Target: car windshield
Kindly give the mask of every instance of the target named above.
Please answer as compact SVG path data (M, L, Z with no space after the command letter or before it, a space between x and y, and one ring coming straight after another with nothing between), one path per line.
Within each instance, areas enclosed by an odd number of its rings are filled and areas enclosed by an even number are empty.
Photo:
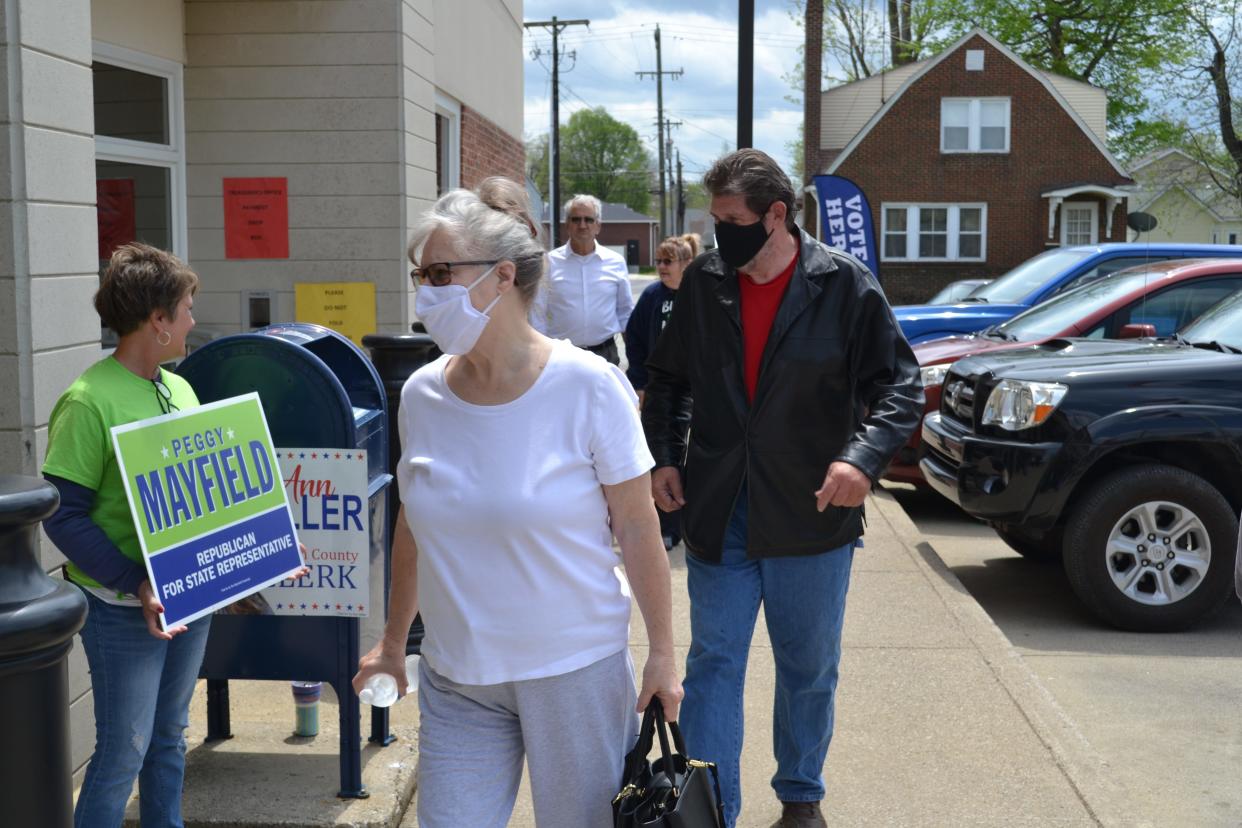
M1060 333L1080 320L1094 309L1101 308L1133 291L1140 289L1153 275L1145 270L1127 270L1102 278L1066 292L1016 316L995 328L996 333L1003 338L1015 341L1032 341L1049 338Z
M1095 253L1094 249L1079 249L1067 248L1048 251L1024 262L987 285L981 287L971 294L971 298L994 304L1006 304L1019 302L1052 279Z
M979 283L973 280L964 280L949 284L929 300L928 304L947 304L956 302L971 294L975 290L980 287Z
M1181 337L1188 342L1197 344L1216 343L1222 344L1234 349L1242 349L1242 292L1234 294L1219 302L1194 321L1179 332Z

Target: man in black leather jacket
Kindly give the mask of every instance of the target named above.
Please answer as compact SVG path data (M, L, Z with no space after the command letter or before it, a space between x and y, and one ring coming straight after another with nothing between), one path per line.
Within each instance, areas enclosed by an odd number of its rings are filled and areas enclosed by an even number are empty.
M693 627L681 720L691 756L719 763L727 823L732 826L740 809L739 761L742 743L742 690L748 651L759 606L762 602L777 666L774 747L778 769L771 783L784 806L777 827L799 828L825 825L819 804L824 795L822 770L831 737L841 631L850 565L863 528L862 504L872 485L919 422L924 402L918 365L873 275L857 259L821 244L792 223L793 189L778 165L762 152L746 149L719 159L705 177L719 246L688 266L670 321L647 364L650 373L642 419L656 463L652 496L663 511L682 510Z

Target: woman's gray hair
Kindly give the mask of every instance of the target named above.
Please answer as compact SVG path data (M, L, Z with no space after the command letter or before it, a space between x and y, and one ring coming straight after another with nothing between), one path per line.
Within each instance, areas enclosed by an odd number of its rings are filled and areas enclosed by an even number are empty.
M444 230L451 235L456 250L470 258L513 261L516 269L515 285L526 305L534 301L545 266L545 253L524 187L500 176L485 179L476 190L455 189L447 193L416 220L407 251L411 263L418 263L418 255L430 236L437 230Z
M584 206L588 207L592 210L597 222L602 224L602 203L597 197L587 194L575 194L564 204L564 212L567 217L574 206Z

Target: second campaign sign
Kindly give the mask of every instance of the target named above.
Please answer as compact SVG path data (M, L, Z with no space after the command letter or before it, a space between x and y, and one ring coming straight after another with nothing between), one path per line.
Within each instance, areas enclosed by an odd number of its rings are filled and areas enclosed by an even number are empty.
M165 610L162 618L165 628L190 621L292 575L302 564L295 530L259 397L253 393L112 429L112 439L152 585Z

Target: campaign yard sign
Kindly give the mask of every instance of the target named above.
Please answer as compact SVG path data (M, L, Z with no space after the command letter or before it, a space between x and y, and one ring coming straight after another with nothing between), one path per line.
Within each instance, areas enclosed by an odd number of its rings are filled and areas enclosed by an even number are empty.
M332 448L281 448L277 450L283 482L301 541L306 547L307 574L300 578L284 580L262 592L268 610L277 615L300 615L362 617L367 616L370 594L370 530L367 451Z
M165 609L161 619L165 628L189 622L292 575L302 564L295 529L259 396L250 394L112 428L113 443L152 586Z

